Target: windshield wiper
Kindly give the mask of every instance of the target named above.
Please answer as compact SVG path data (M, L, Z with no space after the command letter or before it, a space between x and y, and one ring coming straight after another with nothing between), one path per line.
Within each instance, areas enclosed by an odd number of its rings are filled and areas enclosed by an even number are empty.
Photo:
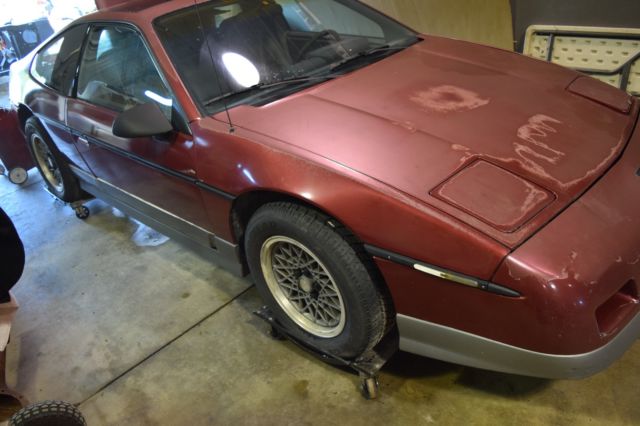
M347 57L331 65L330 69L332 72L337 71L346 65L364 58L377 55L379 53L404 50L420 40L421 39L416 37L415 39L405 40L399 43L385 44L386 45L377 46L367 50L362 51L353 56Z
M294 77L273 82L260 83L237 91L231 92L218 96L206 101L204 104L205 107L209 106L219 101L232 97L254 92L261 92L266 90L283 86L302 84L318 80L329 80L337 77L336 75L328 74L318 75L299 77Z

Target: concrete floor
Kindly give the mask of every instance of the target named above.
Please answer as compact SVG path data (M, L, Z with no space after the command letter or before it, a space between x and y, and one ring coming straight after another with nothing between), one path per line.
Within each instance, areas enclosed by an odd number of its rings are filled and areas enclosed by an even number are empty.
M475 370L401 353L381 372L381 399L369 403L357 393L358 377L318 362L289 343L270 340L265 326L251 314L261 303L248 281L237 279L177 244L119 214L99 200L88 203L93 215L85 222L77 220L71 210L54 201L44 190L34 169L27 187L18 188L0 176L0 206L14 219L28 253L25 274L13 291L21 304L8 350L8 381L31 400L62 399L78 404L90 425L221 425L228 424L293 425L518 424L640 424L637 384L640 373L640 342L608 371L585 381L547 381ZM5 79L0 79L0 107L7 103Z
M251 314L261 303L249 282L235 278L170 240L156 247L141 245L161 242L154 233L115 213L101 201L90 201L91 217L85 222L76 219L71 210L53 201L32 169L30 185L19 189L0 176L0 205L13 218L25 244L28 258L25 274L14 290L21 304L8 351L9 381L32 400L63 399L77 404L91 425L223 425L227 424L258 425L324 425L519 424L640 424L638 381L640 377L640 343L607 371L584 381L547 381L475 370L400 353L381 374L381 399L369 402L358 395L356 376L322 364L287 342L274 341L267 336L267 328Z

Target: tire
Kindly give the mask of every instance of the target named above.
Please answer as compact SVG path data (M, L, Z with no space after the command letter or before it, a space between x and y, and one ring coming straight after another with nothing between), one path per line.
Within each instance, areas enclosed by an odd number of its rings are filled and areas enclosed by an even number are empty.
M11 417L9 421L9 426L86 426L86 421L80 412L74 405L61 401L44 401L39 403L31 405L21 410Z
M377 273L372 261L347 230L325 215L302 206L288 203L273 203L261 207L250 220L245 235L245 248L249 267L257 289L278 320L291 332L294 337L313 347L343 358L354 359L375 346L393 325L393 310L390 297Z
M82 191L75 176L70 169L68 160L59 151L49 136L46 131L35 117L32 117L27 120L25 127L25 134L32 157L50 192L63 201L68 202L79 201L82 197Z

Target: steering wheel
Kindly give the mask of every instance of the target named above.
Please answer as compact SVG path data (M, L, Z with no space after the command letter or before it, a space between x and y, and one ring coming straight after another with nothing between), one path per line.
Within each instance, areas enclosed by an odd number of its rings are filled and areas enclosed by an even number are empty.
M325 38L329 36L333 37L336 42L340 42L341 38L339 34L334 30L328 29L320 32L311 38L301 49L298 54L296 58L296 63L302 60L313 45L320 39Z

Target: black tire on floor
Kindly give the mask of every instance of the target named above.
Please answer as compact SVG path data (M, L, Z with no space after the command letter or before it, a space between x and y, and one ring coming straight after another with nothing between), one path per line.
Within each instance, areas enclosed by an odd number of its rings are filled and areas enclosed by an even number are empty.
M24 408L11 417L9 421L9 426L86 426L86 421L80 412L74 405L61 401L44 401Z
M250 220L245 235L245 248L248 262L256 287L279 321L294 333L295 337L326 352L349 359L355 358L376 345L391 327L395 318L389 293L379 277L371 258L366 255L363 248L345 228L320 212L299 205L288 203L272 203L261 207ZM282 241L283 237L300 244L319 260L313 267L322 266L339 291L344 307L344 317L340 316L343 326L334 328L336 335L323 336L315 332L314 323L307 329L300 322L305 320L296 314L309 307L307 303L298 301L301 295L309 299L326 300L326 294L321 296L323 287L316 273L280 265L281 270L296 270L289 278L282 278L275 270L274 264L263 266L265 259L282 258L282 248L290 249L286 242L269 243L273 241ZM298 280L296 291L284 286L282 280L286 280L285 285L290 286ZM268 249L269 244L280 244L280 248ZM279 297L274 295L279 287L283 291ZM324 321L315 308L315 317ZM290 302L289 311L282 307ZM271 274L271 289L267 282ZM307 310L306 315L313 316L313 312ZM304 264L298 259L298 264Z
M76 178L69 167L69 163L65 156L60 152L52 141L47 132L35 117L31 117L26 121L25 130L25 135L27 144L35 163L47 186L50 192L60 199L66 202L72 202L81 200L83 193ZM62 184L57 186L48 176L52 173L48 173L42 168L46 166L39 161L35 151L36 138L44 143L49 152L52 163L59 171Z

